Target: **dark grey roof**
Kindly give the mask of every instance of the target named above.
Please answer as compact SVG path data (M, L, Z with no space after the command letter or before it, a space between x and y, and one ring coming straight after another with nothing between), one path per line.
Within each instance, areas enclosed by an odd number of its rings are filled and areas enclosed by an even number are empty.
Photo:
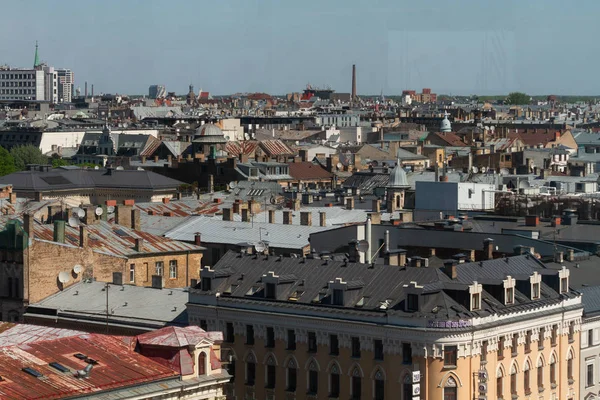
M584 287L578 290L582 295L582 301L584 308L584 315L588 315L595 314L600 312L600 286L591 286L589 287Z
M0 184L12 184L15 192L31 192L91 188L124 188L145 190L176 189L183 183L150 171L142 170L116 170L98 169L65 168L59 167L42 172L38 170L22 171L0 177Z

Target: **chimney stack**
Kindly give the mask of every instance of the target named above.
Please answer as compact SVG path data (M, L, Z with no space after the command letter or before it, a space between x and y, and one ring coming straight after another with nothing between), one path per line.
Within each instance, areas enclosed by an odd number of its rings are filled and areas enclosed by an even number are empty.
M352 92L351 97L352 95L351 101L354 102L356 101L357 97L356 78L356 67L354 63L352 66Z
M197 232L196 232L194 236L194 244L198 246L201 246L201 233Z
M444 262L444 271L448 277L449 277L453 280L456 280L458 275L456 262L453 260L449 260Z
M23 215L24 227L25 233L26 233L28 237L27 239L33 239L34 233L34 218L32 214L27 213Z
M144 239L142 238L136 238L135 241L135 245L134 250L138 252L143 252L144 250Z
M88 241L88 235L87 226L80 225L79 230L79 247L83 248L87 247Z
M231 208L224 208L222 209L223 213L223 221L233 221L233 217L232 210Z
M135 230L141 230L140 211L139 209L132 209L131 214L131 228Z
M493 259L494 245L494 240L490 238L488 238L484 240L484 258L487 260L491 260Z
M354 208L354 199L353 197L350 197L346 198L346 209L349 210L353 210Z
M56 242L61 243L65 243L65 221L63 220L56 220L55 222L54 220L54 225L53 240Z
M243 222L250 222L250 213L248 208L242 208L241 211L241 217Z
M85 98L89 97L88 96L88 85L86 80L84 88Z
M372 200L372 212L375 213L380 213L381 211L381 200L377 199L373 199L375 200Z

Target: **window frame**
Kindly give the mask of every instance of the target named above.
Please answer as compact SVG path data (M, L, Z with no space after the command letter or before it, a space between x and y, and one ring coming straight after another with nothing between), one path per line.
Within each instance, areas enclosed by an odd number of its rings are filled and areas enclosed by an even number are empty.
M444 349L444 359L443 357L444 364L444 368L455 368L457 367L458 351L458 347L456 346L445 346Z

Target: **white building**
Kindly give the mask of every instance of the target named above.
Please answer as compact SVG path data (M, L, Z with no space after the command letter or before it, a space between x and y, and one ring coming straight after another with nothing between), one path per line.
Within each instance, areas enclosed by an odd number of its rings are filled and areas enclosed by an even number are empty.
M416 184L414 220L435 219L440 219L440 215L448 214L456 216L459 211L485 211L494 209L494 198L495 186L491 184L464 182L432 182L418 181Z
M6 67L0 68L0 100L33 100L42 101L46 100L45 79L45 71L32 69L13 69Z
M74 88L74 76L73 72L69 69L59 68L61 69L56 69L56 71L58 78L57 82L58 102L71 102Z

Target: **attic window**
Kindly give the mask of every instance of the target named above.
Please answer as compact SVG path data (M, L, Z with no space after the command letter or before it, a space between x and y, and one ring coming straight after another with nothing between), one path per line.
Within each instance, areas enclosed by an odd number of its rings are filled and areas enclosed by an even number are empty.
M265 298L270 299L276 299L276 284L274 283L266 283L265 286Z
M201 284L201 290L204 291L211 291L212 289L212 279L209 277L202 277Z
M482 309L481 308L481 298L480 293L473 293L471 296L471 310L473 311Z
M505 293L505 302L507 305L515 303L514 302L514 288L510 287L511 288L506 288Z
M568 278L564 277L565 278L561 278L560 283L560 292L561 294L569 292L568 291Z
M344 305L344 291L341 289L333 289L333 299L332 303L333 305L342 306Z
M418 311L418 307L419 297L417 294L407 294L407 311L411 311L413 312Z
M532 286L532 298L533 300L541 298L540 297L540 283L534 283Z

